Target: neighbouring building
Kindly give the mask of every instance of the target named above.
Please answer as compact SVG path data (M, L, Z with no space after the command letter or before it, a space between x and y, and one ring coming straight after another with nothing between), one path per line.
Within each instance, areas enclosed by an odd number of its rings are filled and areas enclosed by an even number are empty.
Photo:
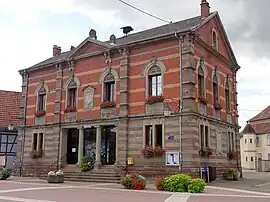
M83 155L94 151L96 158L95 168L99 169L106 166L121 174L124 170L140 172L145 175L184 171L198 174L201 166L216 166L218 175L224 169L241 167L239 158L228 160L227 153L233 151L240 151L239 132L237 106L237 89L236 74L240 67L237 62L218 12L210 12L210 6L206 0L201 0L201 15L192 18L131 34L118 38L112 34L108 41L99 41L95 30L91 29L88 36L82 43L66 52L62 52L60 46L54 45L52 57L31 67L19 71L22 77L22 88L23 92L21 114L22 127L19 134L22 140L21 151L18 155L17 165L23 176L31 175L37 170L44 173L58 166L64 167L70 164L77 164ZM166 165L165 157L145 158L141 155L141 150L149 145L154 147L159 146L163 148L168 152L181 152L180 166L171 159L178 166ZM123 32L130 31L131 27L126 27Z
M240 143L241 149L241 161L242 169L249 170L266 171L270 171L270 105L257 115L248 121L246 125L240 135L241 137Z
M19 126L19 119L21 92L16 92L0 90L0 167L4 167L12 169L14 165L16 156L18 128Z

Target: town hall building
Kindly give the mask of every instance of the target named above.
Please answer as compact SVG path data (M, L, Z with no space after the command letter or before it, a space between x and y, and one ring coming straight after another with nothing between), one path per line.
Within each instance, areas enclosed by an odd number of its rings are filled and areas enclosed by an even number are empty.
M237 86L236 75L240 67L237 62L220 18L218 12L210 12L210 6L206 0L201 0L201 14L195 17L135 33L128 33L124 36L118 38L112 34L107 41L98 40L98 33L93 29L89 31L89 36L76 47L71 46L70 50L64 53L58 45L53 46L53 56L31 67L19 71L22 77L21 120L21 127L19 131L19 137L21 144L17 153L17 170L23 176L29 176L37 172L46 173L50 170L58 168L65 168L71 165L77 165L82 157L93 152L95 156L95 170L108 167L118 173L131 172L139 172L146 175L163 174L174 172L198 173L199 167L210 166L216 167L218 175L225 169L242 167L237 158L233 160L228 159L228 152L240 151L239 142L239 133L237 105ZM150 158L143 156L141 150L147 147L163 149L167 152L175 152L180 154L179 164L169 166L166 155Z

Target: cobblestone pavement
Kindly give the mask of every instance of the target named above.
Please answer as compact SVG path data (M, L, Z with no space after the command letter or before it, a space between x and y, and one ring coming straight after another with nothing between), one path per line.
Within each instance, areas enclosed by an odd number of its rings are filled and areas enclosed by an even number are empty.
M45 181L32 179L12 179L4 181L0 181L0 202L18 201L23 202L87 202L91 201L98 202L106 202L109 200L113 202L121 201L130 202L186 202L214 202L218 201L231 202L237 201L252 202L262 202L270 201L270 193L261 193L249 191L231 189L208 186L203 194L172 193L157 191L155 190L154 186L148 185L146 190L140 191L123 189L119 184L112 184L82 183L66 182L62 184L49 184Z

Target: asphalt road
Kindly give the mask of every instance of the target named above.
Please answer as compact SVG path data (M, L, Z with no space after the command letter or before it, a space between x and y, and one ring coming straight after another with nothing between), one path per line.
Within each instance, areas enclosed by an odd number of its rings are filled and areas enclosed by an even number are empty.
M174 193L163 192L155 190L154 187L149 185L147 190L141 191L128 190L124 189L118 184L100 184L78 183L66 182L62 184L48 184L46 181L30 179L27 180L23 179L12 179L4 181L0 181L0 202L18 201L23 202L87 202L91 201L96 202L106 202L110 201L115 202L121 201L130 202L175 202L173 201L182 202L219 202L217 201L231 202L235 201L242 202L270 202L270 193L263 193L225 188L213 187L209 186L203 194L196 195L192 194Z

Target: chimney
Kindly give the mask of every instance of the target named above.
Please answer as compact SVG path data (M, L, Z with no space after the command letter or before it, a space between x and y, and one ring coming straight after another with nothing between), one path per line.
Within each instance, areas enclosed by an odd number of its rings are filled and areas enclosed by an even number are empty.
M56 45L54 45L53 48L53 57L58 56L61 54L61 47L60 47Z
M200 6L201 4L201 18L203 19L209 16L210 12L210 7L208 2L206 1L208 0L202 0Z
M110 37L110 42L111 44L115 44L116 42L116 37L113 33Z
M97 38L96 31L93 29L92 28L89 32L89 37L96 40Z
M75 48L76 47L72 46L70 47L70 51L74 50Z

